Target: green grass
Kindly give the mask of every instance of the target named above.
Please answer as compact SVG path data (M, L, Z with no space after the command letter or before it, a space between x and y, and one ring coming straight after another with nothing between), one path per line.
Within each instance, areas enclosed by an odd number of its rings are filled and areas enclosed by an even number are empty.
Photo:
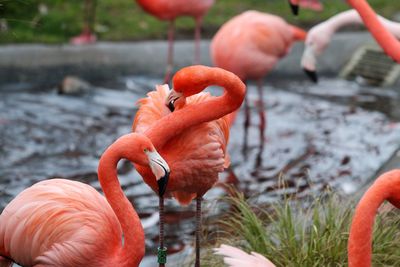
M213 230L207 238L208 242L213 239L213 245L210 245L204 259L205 266L211 266L218 267L223 266L220 256L213 255L211 249L222 243L229 244L240 248L248 252L254 251L266 256L277 266L305 267L322 266L347 266L347 249L348 233L354 209L354 202L340 197L336 194L331 192L325 192L324 194L313 198L307 204L289 199L268 207L261 207L257 205L250 204L251 201L245 199L241 193L222 201L232 206L231 211L218 221L218 231ZM380 214L375 222L373 248L373 266L400 266L400 221L399 212L391 211Z
M70 37L79 33L81 29L83 18L82 6L83 0L0 0L0 19L6 20L8 25L8 31L0 33L0 43L25 42L60 43L68 41ZM143 12L133 0L98 0L96 29L100 40L118 41L152 39L165 39L167 26L166 22L159 21L153 17ZM291 15L286 0L217 0L215 5L204 19L204 33L206 37L212 36L219 27L223 23L233 16L248 9L254 9L279 15L283 17L292 23L306 27L325 19L340 11L349 8L343 1L339 0L324 1L325 9L321 14L310 11L302 10L298 19ZM391 18L400 8L400 1L369 0L373 7L383 15ZM178 38L191 38L193 34L194 22L189 18L179 18L177 22L178 32ZM45 4L49 10L48 15L40 15L38 9L40 3Z

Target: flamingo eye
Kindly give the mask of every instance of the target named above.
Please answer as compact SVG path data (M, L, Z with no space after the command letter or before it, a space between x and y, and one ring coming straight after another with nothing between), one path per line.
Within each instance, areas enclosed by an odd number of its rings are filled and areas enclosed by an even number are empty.
M145 153L149 152L149 150L150 149L146 148L143 150Z

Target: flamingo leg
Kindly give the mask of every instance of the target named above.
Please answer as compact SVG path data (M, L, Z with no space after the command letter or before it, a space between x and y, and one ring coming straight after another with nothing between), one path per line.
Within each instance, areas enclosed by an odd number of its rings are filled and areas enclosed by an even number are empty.
M197 17L195 20L195 53L194 64L196 65L200 64L200 49L201 31L202 17Z
M171 20L169 24L168 37L168 53L167 62L166 73L164 79L164 83L169 84L170 81L173 68L173 56L174 50L173 46L174 40L174 30L175 32L174 20Z
M249 128L251 123L250 118L250 110L248 98L247 94L249 94L246 91L246 95L244 99L245 116L244 125L244 137L243 144L242 153L245 158L247 158L247 149L248 147L247 140ZM247 80L245 83L247 88Z
M266 111L264 106L263 87L263 80L261 79L260 78L257 82L257 87L259 98L258 104L258 108L260 120L259 131L260 129L260 146L263 146L265 137L265 130L267 126L266 115L267 117Z
M166 262L166 253L167 249L164 244L164 198L163 196L159 196L159 242L158 255L158 259L159 267L164 267Z
M195 267L200 267L200 241L201 223L201 209L202 197L199 197L199 195L196 199L196 228L195 239L196 237L195 244L196 256L195 263Z

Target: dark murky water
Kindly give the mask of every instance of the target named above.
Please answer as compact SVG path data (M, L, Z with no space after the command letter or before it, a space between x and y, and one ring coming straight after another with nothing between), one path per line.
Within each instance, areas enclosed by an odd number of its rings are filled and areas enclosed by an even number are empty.
M267 126L264 142L260 141L257 92L253 85L249 87L248 94L251 112L249 129L244 129L244 114L243 109L232 129L229 148L232 163L230 168L221 176L221 180L233 183L250 195L261 194L259 201L265 202L277 200L286 194L296 194L301 197L330 185L346 193L352 193L370 178L379 168L400 146L400 125L389 120L388 115L393 121L400 120L399 93L393 90L377 88L366 89L354 83L336 80L322 80L319 85L292 83L279 86L287 91L266 87L265 98L268 109ZM87 182L99 189L96 173L98 159L105 148L119 136L129 132L136 109L134 104L159 81L141 77L119 80L114 86L121 89L98 88L80 96L57 95L55 89L45 90L28 90L22 88L0 88L0 208L4 207L16 194L37 181L55 177L73 179ZM129 163L121 163L119 170L121 183L126 194L142 217L145 226L148 253L155 251L157 240L157 211L158 201L156 196L141 180ZM166 229L169 251L179 251L191 244L194 227L193 220L193 205L182 209L172 200L166 203L168 212ZM224 194L223 188L217 186L206 195L207 200ZM287 185L287 189L280 189L277 177L281 172ZM220 210L214 210L210 215L215 215ZM369 110L360 109L359 105Z

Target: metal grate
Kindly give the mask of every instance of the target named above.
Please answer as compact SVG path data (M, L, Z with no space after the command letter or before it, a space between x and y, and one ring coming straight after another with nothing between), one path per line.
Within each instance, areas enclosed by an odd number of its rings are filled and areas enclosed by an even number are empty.
M341 72L340 76L346 79L351 80L355 80L361 78L368 84L375 86L389 86L394 84L397 80L400 75L400 65L395 62L383 52L381 48L377 46L367 45L369 46L364 46L358 49L348 63Z

